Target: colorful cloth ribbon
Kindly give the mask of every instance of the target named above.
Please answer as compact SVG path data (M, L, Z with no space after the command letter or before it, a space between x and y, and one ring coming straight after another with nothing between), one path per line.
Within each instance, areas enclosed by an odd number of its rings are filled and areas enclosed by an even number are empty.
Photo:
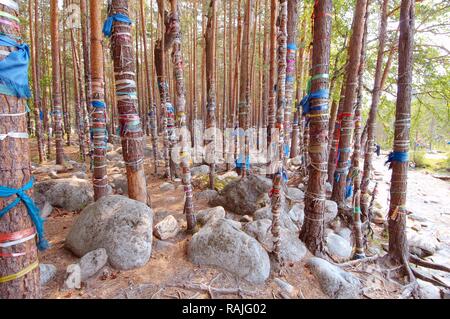
M31 93L29 88L28 75L28 69L30 57L30 53L28 45L24 43L20 44L7 36L0 35L0 46L11 47L18 49L12 52L4 59L0 63L0 82L1 82L12 91L15 96L21 98L31 98Z
M31 178L30 181L21 188L17 189L12 188L4 186L0 186L0 198L5 198L10 197L15 195L18 197L16 199L1 210L0 211L0 218L2 217L22 201L25 205L28 211L30 217L35 226L38 237L38 246L39 250L44 250L48 248L49 244L45 238L43 224L44 222L39 213L39 209L34 202L30 196L25 193L33 187L34 179L35 178Z
M106 37L110 37L112 34L113 21L120 22L125 23L131 25L132 23L131 19L127 16L123 14L118 13L108 17L105 22L103 28L103 33Z

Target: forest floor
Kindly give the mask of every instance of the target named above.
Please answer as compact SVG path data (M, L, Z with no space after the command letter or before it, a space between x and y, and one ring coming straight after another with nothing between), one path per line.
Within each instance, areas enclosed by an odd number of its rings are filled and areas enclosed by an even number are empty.
M296 288L294 298L307 299L328 298L322 291L318 282L305 266L306 256L301 262L288 264L281 277L273 273L264 285L253 285L238 279L225 271L211 267L197 266L188 261L186 254L186 246L191 236L182 231L175 237L162 242L154 237L152 255L150 260L144 267L129 271L119 271L107 266L95 276L84 282L80 290L66 290L63 285L66 275L66 270L69 265L77 262L78 258L64 247L65 239L79 212L70 212L55 208L46 221L46 233L52 247L39 255L40 262L57 266L57 275L43 289L43 297L60 299L71 298L141 298L145 299L160 298L183 299L224 298L286 298L274 280L278 276ZM408 182L408 208L421 222L408 217L408 228L420 229L424 234L437 237L444 249L433 255L431 260L446 265L450 264L450 183L435 178L420 171L410 170ZM183 213L184 193L181 187L164 192L158 187L166 180L153 175L152 159L147 159L148 187L151 197L154 214L154 224L170 214L177 218L183 230L187 227ZM383 279L378 269L373 265L361 263L345 268L364 282L364 298L397 298L401 296L401 286L394 281ZM381 204L383 211L387 211L390 174L387 167L383 166L384 156L375 159L376 178L379 183L379 191L378 200ZM378 245L381 251L386 245L387 239L383 237L384 226L374 225L375 235L373 243ZM78 150L77 146L65 147L65 154L73 160L77 159ZM206 201L195 200L196 211L208 207ZM220 290L224 288L240 289L239 293L225 294ZM38 181L49 179L47 174L35 174ZM76 172L72 171L65 174L57 174L61 177L70 177ZM32 144L32 159L36 159L36 147ZM450 277L445 278L441 276L441 280L450 286Z

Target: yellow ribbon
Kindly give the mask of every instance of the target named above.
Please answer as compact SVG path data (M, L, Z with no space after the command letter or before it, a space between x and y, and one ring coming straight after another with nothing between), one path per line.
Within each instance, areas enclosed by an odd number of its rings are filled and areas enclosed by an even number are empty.
M2 277L0 277L0 283L3 283L11 281L22 277L29 273L35 269L39 266L39 262L37 259L35 262L23 269L17 273L9 275Z

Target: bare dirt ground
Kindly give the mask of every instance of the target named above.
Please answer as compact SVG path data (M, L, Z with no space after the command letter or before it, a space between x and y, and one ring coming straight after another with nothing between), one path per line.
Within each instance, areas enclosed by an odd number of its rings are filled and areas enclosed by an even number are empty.
M107 266L98 274L83 284L81 290L65 290L63 286L67 266L78 261L77 257L63 247L65 238L78 213L55 209L46 221L46 233L52 247L48 250L40 254L40 262L54 264L57 268L57 276L43 288L43 297L60 299L85 298L138 298L149 299L156 298L179 299L228 298L285 298L273 279L279 274L272 274L265 285L255 286L239 280L232 275L219 269L194 265L186 259L186 245L190 237L184 230L186 225L183 213L184 191L178 187L173 191L162 192L159 187L165 180L153 175L152 160L147 159L148 185L155 215L154 222L157 222L169 214L174 215L182 226L183 230L175 238L162 242L154 238L152 256L147 265L139 269L130 271L117 271ZM409 177L408 209L428 220L429 227L436 231L448 251L450 246L450 217L448 208L450 203L450 183L439 180L420 172L411 171ZM378 268L369 264L356 264L345 268L364 281L364 298L398 298L401 294L401 286L393 281L383 279ZM318 282L305 266L303 261L287 265L282 278L295 287L296 294L293 298L306 299L321 299L327 297L321 290ZM382 164L381 157L375 161L375 169L381 173L379 201L387 207L390 174ZM66 147L66 154L72 159L77 160L77 146ZM450 264L445 254L434 261L445 264ZM195 208L200 209L208 207L205 202L195 201ZM375 226L377 237L381 241L382 227ZM35 146L32 145L33 160L37 159ZM37 175L38 180L49 179L47 175ZM76 172L68 172L65 176L70 177ZM231 289L231 293L223 293L227 289Z

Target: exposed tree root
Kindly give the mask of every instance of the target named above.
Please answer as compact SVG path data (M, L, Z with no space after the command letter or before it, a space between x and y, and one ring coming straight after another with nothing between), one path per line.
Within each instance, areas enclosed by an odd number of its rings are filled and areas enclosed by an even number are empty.
M409 260L411 263L427 268L438 270L450 273L450 268L446 266L429 262L420 258L415 255L410 255Z
M189 290L195 290L204 291L209 293L224 294L234 294L243 295L254 296L258 294L260 292L256 291L250 291L239 288L218 288L212 287L209 285L201 283L200 284L196 283L191 283L189 284L171 285L167 287L176 287Z
M417 270L411 269L414 274L417 278L422 280L433 284L439 286L446 288L450 288L450 286L447 285L443 282L441 280L429 277L423 273L422 273Z
M367 262L372 262L377 260L380 256L376 255L372 256L361 259L354 260L342 263L335 264L338 266L343 267L352 266Z

